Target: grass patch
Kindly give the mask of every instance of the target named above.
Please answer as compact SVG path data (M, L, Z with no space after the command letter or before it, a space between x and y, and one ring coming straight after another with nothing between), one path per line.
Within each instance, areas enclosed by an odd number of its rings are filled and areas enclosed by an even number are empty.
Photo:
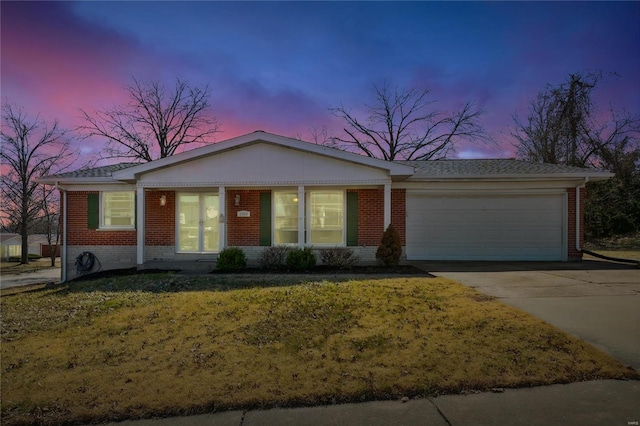
M2 297L1 372L3 424L48 424L79 423L198 413L229 409L307 405L451 393L497 387L517 387L605 378L636 378L638 374L602 352L530 316L454 282L440 278L395 278L294 284L281 277L188 277L160 274L103 279Z
M640 250L606 250L598 249L592 251L602 255L621 259L640 260ZM598 260L598 258L589 255L584 253L583 259Z

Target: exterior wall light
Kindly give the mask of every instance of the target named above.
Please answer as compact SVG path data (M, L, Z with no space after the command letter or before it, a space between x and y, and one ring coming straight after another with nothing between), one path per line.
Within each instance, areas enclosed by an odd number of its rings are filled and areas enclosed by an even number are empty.
M238 194L236 195L235 196L235 206L239 206L240 202L240 195Z
M160 206L166 206L166 195L161 195L160 198Z

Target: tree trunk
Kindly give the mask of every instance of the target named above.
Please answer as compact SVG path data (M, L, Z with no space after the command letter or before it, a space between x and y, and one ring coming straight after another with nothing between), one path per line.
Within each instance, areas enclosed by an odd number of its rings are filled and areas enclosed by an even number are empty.
M21 237L22 241L21 254L21 264L27 264L29 263L28 254L28 227L27 227L26 223L22 223L20 229L21 227Z

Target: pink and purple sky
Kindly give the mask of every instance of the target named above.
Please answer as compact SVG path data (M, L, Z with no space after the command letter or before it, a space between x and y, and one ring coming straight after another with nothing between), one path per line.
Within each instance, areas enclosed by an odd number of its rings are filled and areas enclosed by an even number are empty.
M618 77L606 77L594 95L601 109L616 108L640 114L640 2L199 2L54 2L11 2L1 1L1 99L22 106L30 113L47 120L59 119L61 126L72 129L81 123L79 109L104 109L126 102L124 87L132 83L132 75L141 80L158 80L171 88L178 77L196 86L210 85L212 111L223 125L218 141L259 129L278 134L310 139L310 128L325 127L338 134L342 123L327 111L340 103L357 111L371 101L371 84L386 81L402 87L429 88L438 109L452 110L471 98L485 111L482 123L497 145L460 144L455 155L460 158L513 158L515 151L508 133L514 112L526 117L528 103L548 84L556 85L566 81L569 74L594 70L617 73ZM101 150L103 141L98 138L82 142L85 156Z

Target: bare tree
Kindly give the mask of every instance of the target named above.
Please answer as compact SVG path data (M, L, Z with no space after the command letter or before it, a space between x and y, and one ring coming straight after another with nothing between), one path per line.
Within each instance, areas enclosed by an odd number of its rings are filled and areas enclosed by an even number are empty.
M489 141L488 137L479 123L479 119L482 113L469 101L458 112L448 113L432 109L434 101L428 100L429 90L419 90L415 88L391 90L386 82L381 86L373 85L375 104L366 105L368 117L364 122L342 105L330 109L333 115L344 120L346 125L343 130L346 136L332 138L335 145L346 150L354 150L371 157L387 160L424 160L444 158L454 150L456 143L463 139Z
M599 167L613 172L616 176L608 181L589 184L586 201L586 229L591 236L602 236L640 229L640 129L640 118L625 111L617 112L610 108L609 115L599 113L592 99L592 92L603 77L603 72L569 74L568 81L555 87L549 86L530 103L528 116L525 122L514 114L515 127L511 131L517 149L518 157L532 161L567 165L579 167Z
M538 94L537 98L529 104L529 114L525 123L515 113L514 117L515 127L511 133L515 139L519 157L535 161L583 167L587 164L593 152L590 146L591 133L596 126L593 122L593 116L594 108L591 97L591 93L603 76L601 72L594 72L583 75L579 74L570 74L568 82L562 84L556 87L548 86L546 90Z
M45 235L45 236L49 250L49 255L51 262L51 267L55 267L55 263L58 251L58 248L60 240L60 209L59 196L54 196L55 187L42 185L42 209L40 221L41 223L41 233Z
M104 158L126 158L146 162L173 155L178 148L188 145L208 142L210 137L219 131L219 124L216 118L208 115L210 90L207 85L203 88L193 87L177 78L175 88L169 93L156 81L141 82L133 78L134 84L125 88L129 97L128 103L103 111L95 111L92 115L81 109L85 124L78 128L88 136L104 137L107 141Z
M46 198L50 197L54 188L44 188L35 181L37 177L48 175L60 170L62 165L71 163L74 158L65 130L59 128L57 120L50 127L37 117L33 120L29 119L23 109L6 102L2 107L2 128L0 132L2 143L0 158L2 160L0 182L4 218L9 222L15 224L22 237L21 263L28 263L28 235L36 220L41 216Z

